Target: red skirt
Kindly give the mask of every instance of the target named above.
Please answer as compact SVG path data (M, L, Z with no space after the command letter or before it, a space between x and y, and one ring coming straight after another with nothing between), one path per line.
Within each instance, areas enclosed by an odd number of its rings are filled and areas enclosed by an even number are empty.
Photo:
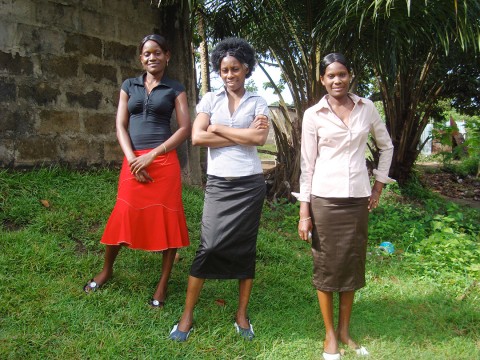
M149 183L139 183L131 173L127 160L124 157L119 179L117 201L105 228L101 243L108 245L125 245L133 249L141 249L149 251L160 251L171 248L181 248L189 245L188 233L182 200L182 193L180 167L176 151L172 150L166 154L158 156L146 170L154 181ZM151 150L134 151L137 156L147 153Z

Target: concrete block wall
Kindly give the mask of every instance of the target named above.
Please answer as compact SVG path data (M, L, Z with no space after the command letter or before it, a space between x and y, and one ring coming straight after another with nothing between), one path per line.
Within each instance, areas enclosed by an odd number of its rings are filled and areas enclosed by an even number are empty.
M188 29L181 28L188 25L188 15L179 11L179 7L158 8L147 0L0 0L0 167L28 167L57 163L78 167L118 164L123 157L115 136L115 116L121 82L125 79L142 73L137 48L139 42L146 34L163 33L172 45L172 60L168 70L170 76L184 83L188 90L192 109L194 105L194 78ZM188 157L187 153L181 157L184 167ZM188 153L188 143L183 150Z

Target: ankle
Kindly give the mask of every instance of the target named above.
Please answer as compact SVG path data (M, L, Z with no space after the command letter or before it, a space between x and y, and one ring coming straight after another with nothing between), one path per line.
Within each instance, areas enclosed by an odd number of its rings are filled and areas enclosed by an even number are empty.
M248 318L247 313L243 311L242 312L238 312L238 310L235 316L235 319L238 324L242 323L243 324L248 323Z
M184 331L188 331L188 329L192 326L193 322L193 314L188 313L186 314L184 313L180 319L179 324L178 322L179 330Z
M330 336L326 335L324 342L324 352L331 354L335 354L339 351L337 339L336 340L335 336Z
M103 271L102 271L94 277L94 281L100 285L102 285L108 281L111 277L112 276L112 272L105 273L107 272Z
M166 290L164 289L158 290L158 289L154 292L153 297L155 299L161 301L165 300L166 296Z

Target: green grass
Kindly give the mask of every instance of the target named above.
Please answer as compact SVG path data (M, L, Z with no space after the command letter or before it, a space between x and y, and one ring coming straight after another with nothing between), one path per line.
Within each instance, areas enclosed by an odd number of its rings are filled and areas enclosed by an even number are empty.
M260 150L264 150L272 152L276 152L277 150L277 148L275 144L273 143L266 143L265 145L261 146L258 147L259 152L259 156L261 160L275 160L277 156L265 153L261 153Z
M180 251L181 261L173 269L166 306L163 310L152 310L146 304L154 291L161 265L161 254L123 249L117 260L114 277L98 292L86 296L82 291L83 284L102 267L103 247L98 241L115 200L117 171L107 170L76 172L56 168L22 172L0 171L0 359L321 359L323 328L315 292L311 284L312 270L309 245L296 239L297 204L266 204L258 240L257 269L249 311L257 336L252 342L244 342L234 333L233 320L238 294L236 281L207 281L195 312L195 329L187 343L179 344L167 340L169 331L182 312L189 268L198 244L203 196L201 188L184 187L184 202L192 245ZM392 188L385 192L383 207L372 215L369 255L367 265L367 287L357 292L352 319L352 335L371 352L370 359L480 359L480 290L473 277L448 268L429 277L428 272L412 271L412 258L401 255L411 238L412 226L418 226L418 237L429 236L431 232L426 209L427 205L439 213L448 212L448 205L428 198L425 202L413 201ZM386 238L395 243L398 251L394 256L375 255L375 245ZM479 214L465 211L464 223L475 223ZM355 359L353 352L347 352L343 359ZM225 306L217 306L216 299L225 299ZM45 207L39 200L47 200L50 207Z

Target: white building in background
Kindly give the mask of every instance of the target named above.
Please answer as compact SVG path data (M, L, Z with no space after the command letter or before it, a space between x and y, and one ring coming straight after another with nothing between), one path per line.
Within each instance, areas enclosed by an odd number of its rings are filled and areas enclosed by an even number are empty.
M419 146L425 142L427 139L427 141L421 151L421 154L426 156L431 155L432 151L432 136L433 124L429 123L430 124L427 124L421 136Z
M430 124L427 124L421 136L419 145L423 144L423 143L426 139L427 141L421 151L421 154L427 156L432 154L432 147L433 143L432 138L432 133L434 126L432 123L428 123ZM465 128L465 122L463 121L457 121L456 124L458 128L459 133L462 134L465 140L467 136ZM444 124L446 127L450 126L450 121L446 121Z

